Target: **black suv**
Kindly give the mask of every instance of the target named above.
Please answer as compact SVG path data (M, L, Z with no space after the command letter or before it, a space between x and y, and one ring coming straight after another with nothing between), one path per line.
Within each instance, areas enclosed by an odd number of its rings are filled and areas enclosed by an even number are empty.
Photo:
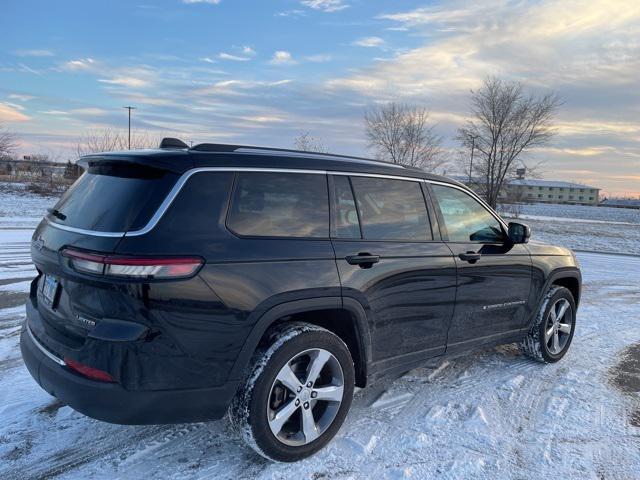
M31 254L39 275L32 283L21 339L22 356L31 374L44 389L83 414L105 421L126 424L194 422L221 418L227 413L246 441L261 455L279 461L295 461L318 451L337 433L350 407L355 386L363 387L385 376L401 374L436 357L459 354L480 347L519 341L524 352L541 362L556 362L564 356L572 340L582 279L575 256L567 249L529 241L529 228L523 224L505 222L474 193L457 182L416 169L361 158L256 147L204 144L190 148L175 139L164 139L160 149L87 155L79 161L86 171L47 214L32 236Z

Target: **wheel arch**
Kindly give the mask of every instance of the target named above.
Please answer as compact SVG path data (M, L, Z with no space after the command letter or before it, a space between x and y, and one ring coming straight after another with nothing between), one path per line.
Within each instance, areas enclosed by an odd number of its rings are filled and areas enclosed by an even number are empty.
M539 293L535 308L531 313L531 317L527 325L527 330L531 327L544 300L546 292L554 285L561 286L569 289L573 296L576 307L578 307L581 293L581 274L579 269L570 267L564 267L552 271L548 276L543 287Z
M357 386L363 387L367 384L368 367L371 357L371 342L364 308L354 299L335 297L319 297L286 302L274 306L265 312L259 317L247 338L229 375L229 379L241 379L255 351L265 338L267 333L271 327L277 324L289 321L305 322L325 328L335 334L344 341L351 353L354 363Z

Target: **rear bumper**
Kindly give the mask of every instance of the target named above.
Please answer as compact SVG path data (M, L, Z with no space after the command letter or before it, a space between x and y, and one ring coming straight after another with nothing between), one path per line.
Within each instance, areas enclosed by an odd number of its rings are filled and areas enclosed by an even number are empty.
M45 348L30 332L27 319L22 328L20 344L23 359L30 373L43 389L74 409L90 417L107 422L121 424L159 424L193 422L219 419L224 416L238 386L238 382L231 382L219 387L202 389L145 391L128 391L118 384L95 381L83 377L68 369L63 362Z

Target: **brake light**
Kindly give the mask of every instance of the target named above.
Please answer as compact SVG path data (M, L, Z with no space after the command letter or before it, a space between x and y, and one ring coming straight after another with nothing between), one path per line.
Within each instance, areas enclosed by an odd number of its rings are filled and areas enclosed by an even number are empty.
M70 267L79 272L108 276L128 278L162 279L187 277L193 275L203 263L203 259L196 257L177 257L173 258L161 257L144 257L116 256L84 252L73 249L66 248L61 253L67 260Z
M102 370L97 369L83 364L74 360L65 357L64 361L69 368L74 371L88 378L99 381L113 383L117 381L108 373Z

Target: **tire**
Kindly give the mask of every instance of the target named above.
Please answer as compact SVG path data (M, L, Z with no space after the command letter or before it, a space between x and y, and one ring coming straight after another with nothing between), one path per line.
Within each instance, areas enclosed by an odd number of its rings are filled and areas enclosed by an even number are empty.
M539 362L548 363L554 363L562 359L569 349L574 335L576 320L576 308L574 299L570 291L564 287L553 285L545 295L533 325L520 344L520 348L525 354Z
M271 331L265 346L259 349L252 359L245 384L237 394L230 408L231 423L248 445L265 458L281 462L292 462L308 457L323 448L338 432L348 412L352 401L355 375L353 361L348 348L340 338L327 330L310 324L296 322L278 326Z

